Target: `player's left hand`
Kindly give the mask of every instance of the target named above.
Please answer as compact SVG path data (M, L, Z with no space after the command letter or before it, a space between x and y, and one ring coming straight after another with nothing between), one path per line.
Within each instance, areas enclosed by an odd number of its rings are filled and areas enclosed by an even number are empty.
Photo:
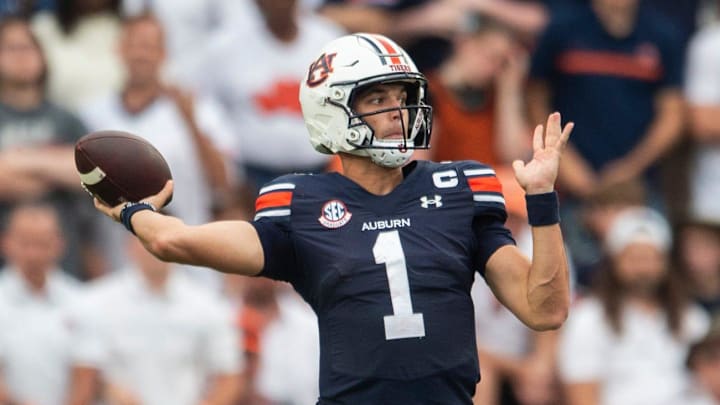
M512 165L518 182L528 194L541 194L553 191L558 172L561 154L567 142L574 125L571 121L561 129L561 116L558 111L549 115L546 126L538 125L535 129L533 136L533 159L527 163L520 160L514 161Z

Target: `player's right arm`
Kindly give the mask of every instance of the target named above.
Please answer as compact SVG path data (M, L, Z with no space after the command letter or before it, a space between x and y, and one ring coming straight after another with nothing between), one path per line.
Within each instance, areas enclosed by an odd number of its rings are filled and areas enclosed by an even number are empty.
M218 221L196 226L189 226L177 218L148 210L135 212L131 219L133 230L148 251L163 261L210 267L222 272L246 275L258 275L264 266L264 251L258 234L252 225L245 221ZM172 194L172 180L159 193L143 200L157 207L162 207ZM95 200L95 208L119 222L123 206L109 207Z

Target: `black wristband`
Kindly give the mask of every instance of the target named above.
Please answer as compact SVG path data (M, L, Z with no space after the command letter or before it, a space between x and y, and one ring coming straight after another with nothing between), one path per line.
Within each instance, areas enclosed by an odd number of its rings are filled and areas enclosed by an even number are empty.
M559 206L558 195L556 191L546 193L531 195L525 195L528 215L528 221L531 226L543 226L556 224L560 222Z
M156 213L157 209L151 204L146 202L127 202L123 207L120 213L120 218L121 222L125 227L126 229L135 234L134 230L131 223L131 217L139 211L146 210L151 210Z

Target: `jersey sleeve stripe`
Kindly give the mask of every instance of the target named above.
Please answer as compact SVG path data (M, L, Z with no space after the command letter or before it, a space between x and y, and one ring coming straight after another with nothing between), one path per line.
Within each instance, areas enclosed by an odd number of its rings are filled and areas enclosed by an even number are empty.
M475 194L477 195L473 195L473 200L476 202L489 202L500 203L504 205L505 205L505 200L503 196L502 195L480 194Z
M463 171L464 175L469 177L476 176L482 176L495 175L495 171L491 168L481 168L477 169L468 169Z
M254 218L254 220L256 220L263 217L277 217L288 216L292 213L290 209L275 209L273 210L268 210L261 212L257 213Z
M260 195L257 199L255 208L256 212L266 209L271 208L275 208L286 207L290 205L292 200L292 191L273 191L268 193Z
M468 178L468 183L471 189L474 193L479 192L485 192L502 193L502 188L501 184L498 179L494 176L487 176L485 177L480 177Z
M276 183L278 184L274 184L266 186L260 189L258 194L260 195L274 191L281 190L294 190L295 188L295 184L291 183Z

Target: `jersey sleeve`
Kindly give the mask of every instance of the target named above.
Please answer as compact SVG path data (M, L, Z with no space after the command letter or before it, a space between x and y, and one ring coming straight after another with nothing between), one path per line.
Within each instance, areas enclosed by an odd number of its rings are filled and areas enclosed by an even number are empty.
M255 209L256 214L252 224L256 229L263 248L264 256L264 267L259 275L276 280L292 282L297 280L298 269L292 235L291 226L292 200L296 185L291 176L283 176L271 182L261 189L256 200Z
M501 247L510 244L514 245L515 241L509 229L504 225L507 218L507 214L505 206L505 201L502 191L502 186L493 169L479 162L460 162L460 169L472 195L473 213L473 230L477 244L474 260L476 268L483 276L487 261L494 252Z

